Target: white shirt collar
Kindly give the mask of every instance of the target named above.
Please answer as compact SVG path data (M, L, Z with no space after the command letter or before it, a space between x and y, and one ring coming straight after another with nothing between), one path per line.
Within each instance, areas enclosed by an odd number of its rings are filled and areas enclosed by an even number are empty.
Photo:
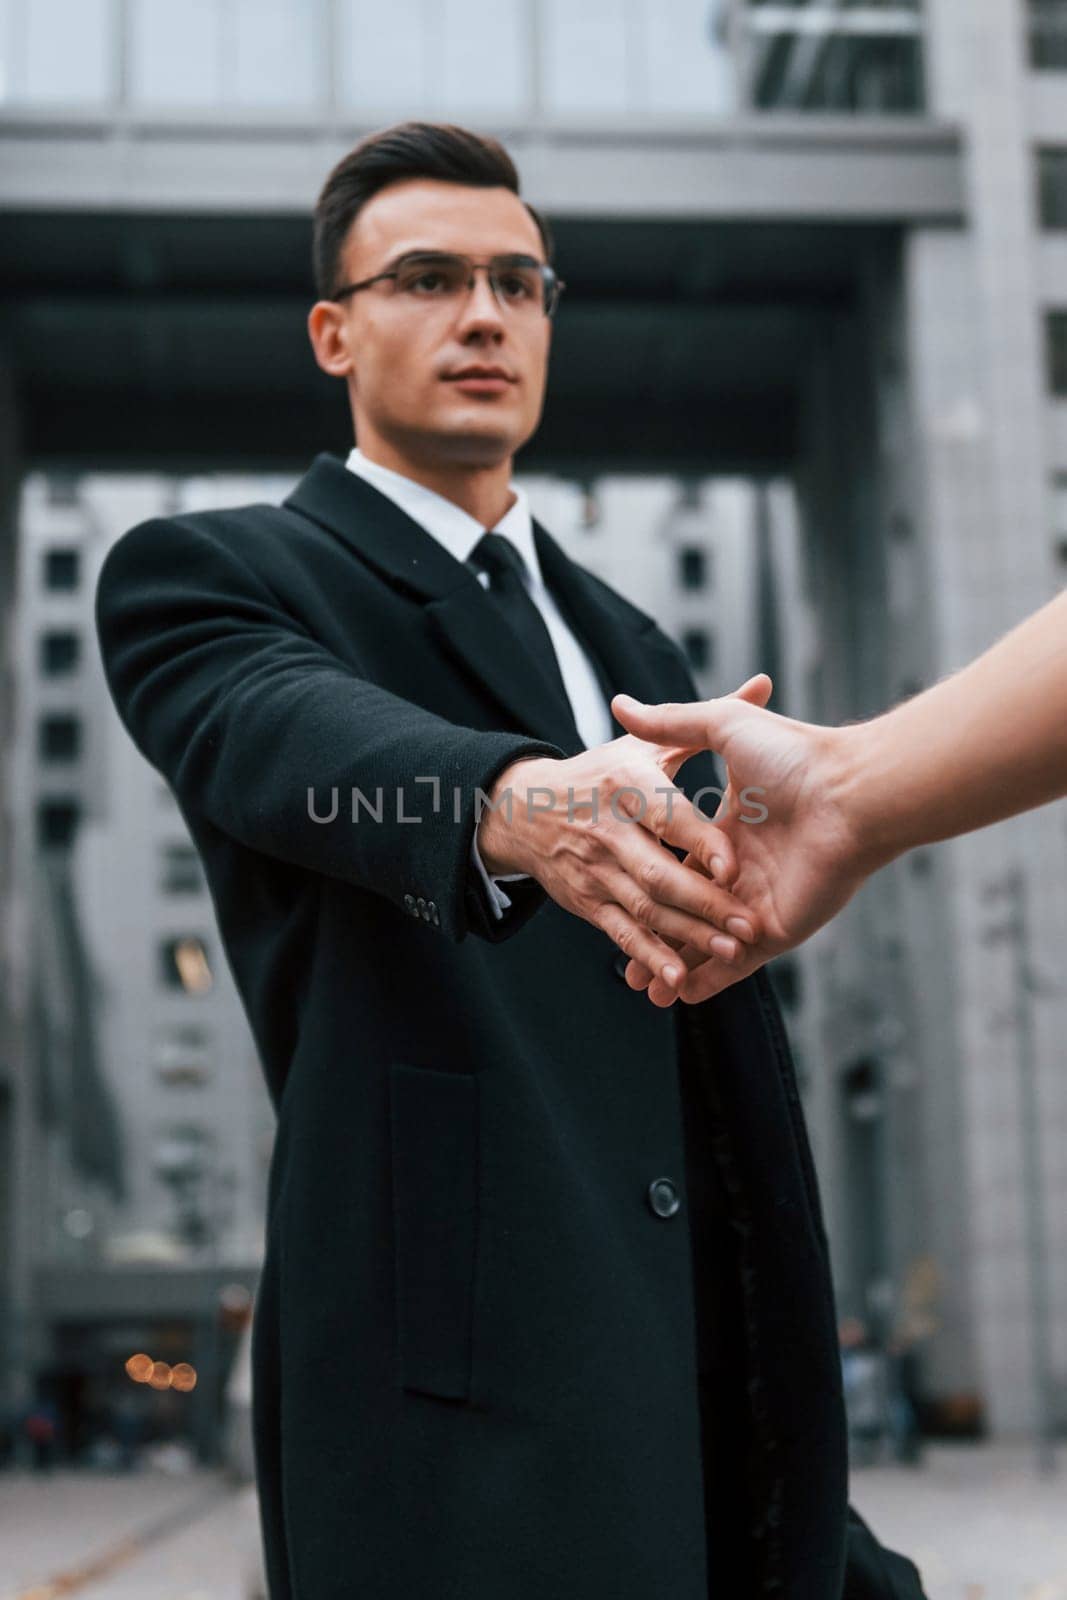
M366 457L355 445L347 456L346 467L378 489L443 545L459 562L465 562L486 530L475 518L447 498L415 481ZM528 499L523 488L513 483L509 486L516 497L513 504L491 530L509 538L520 552L535 583L541 585L543 581L535 545Z

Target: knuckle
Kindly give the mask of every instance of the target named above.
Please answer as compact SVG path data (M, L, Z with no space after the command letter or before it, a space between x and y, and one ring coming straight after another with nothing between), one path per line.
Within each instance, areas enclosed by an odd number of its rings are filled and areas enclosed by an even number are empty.
M630 908L633 916L644 925L650 925L656 909L656 902L646 894L638 892L634 897Z
M655 897L655 892L663 887L664 873L662 865L653 858L643 863L640 870L640 880L645 889Z

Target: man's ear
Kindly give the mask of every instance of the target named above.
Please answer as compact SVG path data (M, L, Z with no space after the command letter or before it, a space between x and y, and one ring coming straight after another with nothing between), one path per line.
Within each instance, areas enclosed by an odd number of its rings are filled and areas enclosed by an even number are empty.
M348 347L349 333L342 310L334 301L320 300L313 305L308 313L307 328L316 362L323 371L334 377L345 377L353 370L351 353Z

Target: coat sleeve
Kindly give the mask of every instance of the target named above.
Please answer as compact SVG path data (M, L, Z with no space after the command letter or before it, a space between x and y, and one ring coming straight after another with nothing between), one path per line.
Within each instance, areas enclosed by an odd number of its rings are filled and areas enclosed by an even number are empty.
M283 607L263 577L214 532L185 518L152 518L131 528L108 550L96 585L95 622L107 684L122 721L138 749L170 784L182 806L252 850L380 894L410 913L418 898L436 907L437 919L425 922L458 943L471 931L495 943L511 936L548 897L535 878L516 885L509 914L498 920L470 859L479 789L487 796L498 773L519 756L564 756L559 746L513 733L480 731L451 722L371 682L318 641Z

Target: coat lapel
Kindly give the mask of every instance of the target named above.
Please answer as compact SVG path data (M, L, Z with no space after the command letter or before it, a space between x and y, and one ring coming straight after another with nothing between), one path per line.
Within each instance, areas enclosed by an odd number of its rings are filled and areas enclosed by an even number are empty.
M570 756L585 749L569 707L532 658L515 648L514 636L471 570L393 502L327 452L321 452L283 503L331 530L392 585L423 602L429 624L454 661L530 736L555 742ZM623 689L648 702L679 697L678 651L647 614L604 587L565 554L561 546L535 520L534 535L545 581L579 639L598 659L612 693ZM616 735L625 731L612 719Z

